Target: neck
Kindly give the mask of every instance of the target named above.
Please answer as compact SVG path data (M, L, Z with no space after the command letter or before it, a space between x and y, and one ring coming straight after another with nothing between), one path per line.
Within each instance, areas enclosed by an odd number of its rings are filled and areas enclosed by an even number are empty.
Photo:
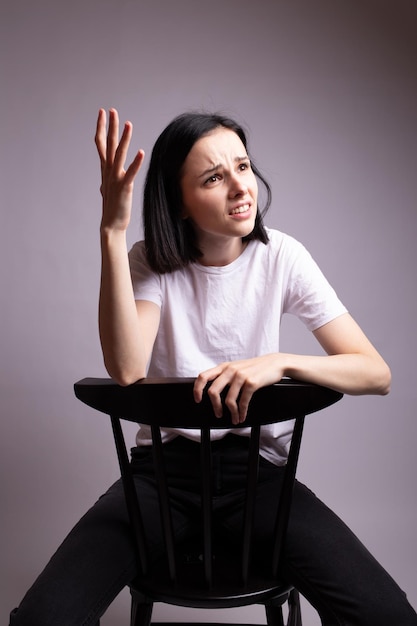
M217 266L219 267L228 265L238 258L246 247L247 243L240 238L233 239L224 241L209 242L200 242L199 247L203 254L199 259L199 263L205 266Z

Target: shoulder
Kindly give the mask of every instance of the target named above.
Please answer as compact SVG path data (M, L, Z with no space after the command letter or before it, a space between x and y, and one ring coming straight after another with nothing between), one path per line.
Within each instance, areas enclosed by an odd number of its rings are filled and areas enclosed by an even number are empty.
M146 257L145 242L142 240L134 243L129 252L129 260L135 262L139 262L148 265Z
M160 275L153 271L150 266L147 259L146 249L144 241L138 241L132 245L128 255L130 268L133 277L137 279L140 277L150 279L156 281L160 281Z
M304 245L298 240L294 237L276 229L268 228L266 229L268 236L269 240L269 244L273 250L298 250L305 249Z
M310 256L304 245L302 243L292 236L276 229L267 228L266 231L267 231L269 242L265 245L258 241L255 253L260 254L271 261L273 260L278 261L281 263L291 263L300 258Z

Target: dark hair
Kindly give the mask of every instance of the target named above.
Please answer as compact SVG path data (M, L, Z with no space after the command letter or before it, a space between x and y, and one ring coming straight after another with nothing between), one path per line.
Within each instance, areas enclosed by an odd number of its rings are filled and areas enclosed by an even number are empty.
M235 131L247 150L247 140L243 128L233 120L218 114L198 113L189 112L178 116L168 125L158 138L153 149L145 182L143 205L143 216L146 252L148 262L152 269L160 274L170 272L185 266L190 262L195 261L202 255L198 248L195 232L190 221L182 219L182 196L180 184L183 164L189 152L197 140L219 127L223 127ZM269 207L271 200L271 190L269 185L252 162L252 170L263 185L267 194L266 205L261 212L258 207L253 231L242 240L247 241L255 239L268 244L268 236L263 223L263 216Z

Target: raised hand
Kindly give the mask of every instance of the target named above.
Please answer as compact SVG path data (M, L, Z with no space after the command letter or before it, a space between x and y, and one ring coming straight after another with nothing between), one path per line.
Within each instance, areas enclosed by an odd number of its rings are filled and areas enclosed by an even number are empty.
M130 165L125 170L125 162L132 135L133 125L129 122L125 123L121 137L119 142L119 119L118 112L114 109L110 109L109 113L108 130L106 128L107 123L105 111L101 108L98 115L95 142L100 159L102 180L100 189L103 201L102 229L119 230L126 230L130 221L134 182L136 176L142 164L144 157L144 150L139 150Z

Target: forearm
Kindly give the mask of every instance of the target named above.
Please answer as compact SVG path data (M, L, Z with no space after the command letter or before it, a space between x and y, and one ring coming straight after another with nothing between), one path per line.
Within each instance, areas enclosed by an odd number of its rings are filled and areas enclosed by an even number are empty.
M328 387L349 395L370 394L378 394L383 395L389 392L391 379L389 367L350 315L346 313L326 324L314 331L314 335L327 354L323 356L315 356L280 353L272 353L240 361L226 362L200 373L194 386L195 401L200 402L207 383L212 382L207 392L211 400L215 414L220 417L222 413L222 391L228 386L225 402L232 415L232 420L236 424L245 420L250 401L254 392L261 387L269 385L287 377Z
M375 351L375 354L342 354L319 356L308 356L288 354L282 354L278 355L280 362L283 358L285 375L298 380L323 385L344 393L352 395L371 394L384 395L388 393L390 389L391 376L389 368L383 359Z
M131 280L129 266L125 231L101 230L101 243L102 261L99 306L99 331L104 360L108 374L119 383L124 385L129 384L145 376L147 360L145 345L137 313Z

